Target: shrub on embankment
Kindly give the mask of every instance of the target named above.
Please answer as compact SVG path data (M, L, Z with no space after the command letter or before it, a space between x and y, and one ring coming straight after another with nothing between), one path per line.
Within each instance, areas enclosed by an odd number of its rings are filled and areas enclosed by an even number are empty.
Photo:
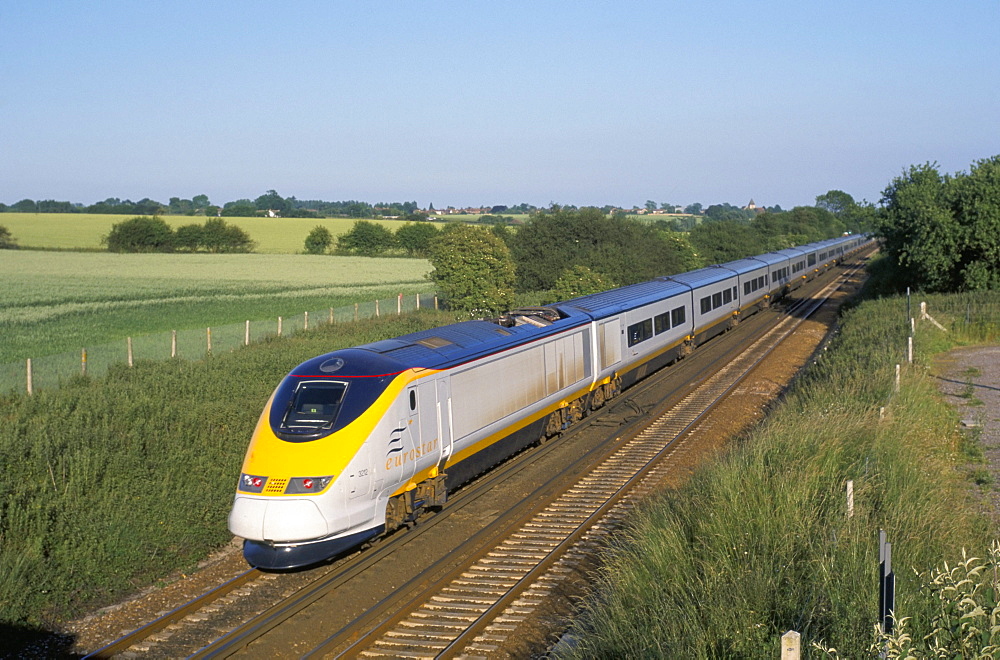
M325 326L289 337L274 339L200 361L139 361L134 368L114 367L104 379L77 378L62 388L0 398L0 456L4 457L0 480L0 629L43 625L47 621L79 613L85 607L106 604L177 569L189 567L232 538L225 525L244 451L265 402L282 377L300 361L329 351L436 326L453 318L427 309L413 314Z
M815 641L838 649L842 657L869 657L878 609L878 530L885 529L893 546L897 617L911 617L906 630L919 646L933 627L931 619L941 606L915 573L962 560L962 548L985 558L993 530L971 496L970 471L961 469L978 454L971 441L957 434L957 413L943 401L927 369L930 354L957 342L999 340L1000 294L929 298L931 313L953 330L946 336L925 320L917 325L915 365L903 367L901 391L894 392L895 364L904 363L908 330L905 298L866 302L846 314L840 334L763 424L716 463L701 469L685 487L665 493L634 516L609 551L595 594L584 603L571 635L576 644L558 655L569 657L779 657L781 636L787 629L801 632L803 649ZM854 517L846 517L846 481L854 483Z

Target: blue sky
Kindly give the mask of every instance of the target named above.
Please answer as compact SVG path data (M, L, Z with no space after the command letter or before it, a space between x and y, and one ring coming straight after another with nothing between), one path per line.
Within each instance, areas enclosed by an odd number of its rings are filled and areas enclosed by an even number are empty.
M511 204L642 205L647 199L669 203L801 205L834 188L876 203L888 182L910 165L935 160L944 172L966 171L975 160L1000 154L1000 4L997 0L789 2L585 2L275 2L3 0L0 10L0 199L8 205L25 197L90 203L110 197L159 200L205 194L215 203L259 196L269 189L301 199L388 201L416 200L423 207Z

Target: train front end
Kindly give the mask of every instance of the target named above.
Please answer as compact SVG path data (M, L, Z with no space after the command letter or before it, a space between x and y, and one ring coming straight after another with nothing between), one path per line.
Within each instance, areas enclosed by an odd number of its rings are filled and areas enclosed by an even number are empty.
M348 348L305 361L281 381L262 412L245 457L228 523L230 532L244 539L244 557L254 567L272 570L298 568L318 563L352 548L383 532L382 518L376 515L378 483L374 483L370 438L389 434L392 416L388 414L402 389L402 366L373 352Z

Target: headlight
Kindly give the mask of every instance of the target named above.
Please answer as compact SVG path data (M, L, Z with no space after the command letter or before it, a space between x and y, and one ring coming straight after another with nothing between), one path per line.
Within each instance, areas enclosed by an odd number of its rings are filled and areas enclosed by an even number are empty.
M333 476L324 476L322 477L296 477L290 479L285 489L285 494L315 494L324 490L334 478Z
M252 475L243 473L241 475L238 487L238 491L253 493L261 493L267 481L267 477L265 476Z

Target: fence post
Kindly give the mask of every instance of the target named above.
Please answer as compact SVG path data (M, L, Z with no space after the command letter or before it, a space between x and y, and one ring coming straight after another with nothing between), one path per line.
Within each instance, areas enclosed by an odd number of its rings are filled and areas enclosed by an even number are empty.
M419 310L420 308L420 293L416 294L416 310Z
M359 303L355 302L357 303L354 303L354 321L358 321L359 315Z
M880 576L879 585L880 589L879 598L879 618L878 623L881 631L887 635L892 633L893 625L894 595L894 575L891 562L891 544L887 542L886 530L879 530L879 546Z
M171 358L175 358L177 354L177 331L172 329L171 346Z
M436 294L434 296L434 309L437 310L438 310L438 298Z
M87 353L86 348L83 348L81 355L81 375L86 377L87 369Z
M334 310L331 306L329 309L329 324L333 325L335 321L334 314Z
M304 315L304 330L308 330L309 318L309 312L305 310Z
M790 630L783 635L781 639L781 660L800 660L800 651L801 637L800 633Z
M33 395L33 378L32 361L29 357L26 362L26 386L28 395Z
M402 310L402 304L403 294L399 292L397 299L397 315L400 315Z
M913 363L913 337L912 335L908 338L907 357L908 363L911 364Z
M375 316L378 317L380 316L379 301L377 298L375 301Z
M248 346L250 342L250 321L246 319L245 326L245 346Z
M853 480L848 480L846 489L847 495L847 515L848 519L852 518L854 514L854 485Z
M212 353L212 341L211 328L208 326L206 335L207 339L207 353L210 354Z
M277 334L279 337L282 336L282 318L280 315L277 320Z
M129 368L133 367L133 353L132 338L127 336L127 363Z

